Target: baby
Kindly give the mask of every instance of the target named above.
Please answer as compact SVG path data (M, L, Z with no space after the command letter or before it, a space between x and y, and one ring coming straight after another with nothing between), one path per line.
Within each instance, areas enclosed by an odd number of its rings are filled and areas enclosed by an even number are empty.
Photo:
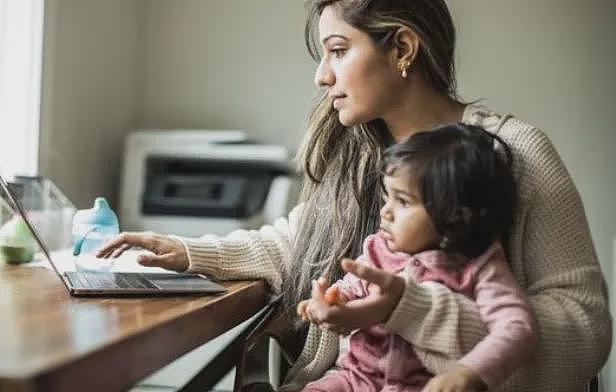
M366 238L359 262L403 276L408 284L442 285L475 301L489 334L445 372L435 375L424 366L414 351L413 342L391 333L381 325L355 331L350 335L347 350L342 346L336 369L330 371L322 378L307 385L304 391L423 391L492 389L498 386L529 358L537 340L536 325L528 299L511 272L500 240L505 239L513 220L516 190L511 168L511 154L507 145L498 137L480 128L461 124L452 124L412 135L408 140L388 148L384 155L384 205L381 210L380 231ZM325 300L336 306L343 306L346 302L365 297L379 288L348 274L325 291ZM300 302L297 311L302 318L310 320L312 299Z

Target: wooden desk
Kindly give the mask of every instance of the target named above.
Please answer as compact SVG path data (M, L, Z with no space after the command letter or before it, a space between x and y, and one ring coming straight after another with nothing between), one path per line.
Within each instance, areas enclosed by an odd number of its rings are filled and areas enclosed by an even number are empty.
M0 263L0 391L113 391L126 390L139 380L180 356L237 325L254 314L266 304L267 285L260 281L241 281L224 283L230 292L213 296L158 297L140 298L71 298L53 271L42 267L11 266Z

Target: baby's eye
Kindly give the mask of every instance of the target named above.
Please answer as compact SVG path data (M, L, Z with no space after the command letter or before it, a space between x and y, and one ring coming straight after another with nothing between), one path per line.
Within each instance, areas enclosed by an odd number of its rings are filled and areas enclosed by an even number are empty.
M410 202L407 200L403 198L397 198L398 203L403 207L407 207L410 206Z

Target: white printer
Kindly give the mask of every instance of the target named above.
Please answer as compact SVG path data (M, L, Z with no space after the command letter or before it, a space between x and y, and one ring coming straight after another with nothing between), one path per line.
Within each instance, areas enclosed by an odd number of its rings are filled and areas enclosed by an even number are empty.
M122 229L132 231L151 230L162 233L171 233L183 236L198 236L209 233L224 234L239 228L252 229L286 215L296 202L297 192L297 183L288 150L282 146L249 143L243 131L192 130L137 130L127 136L125 146L119 211Z
M138 130L129 134L125 143L119 209L121 229L133 231L151 230L161 233L170 233L182 236L196 237L206 234L225 234L239 228L252 229L273 221L280 216L286 216L296 203L298 187L288 150L281 146L249 143L243 131L190 130ZM179 388L194 374L241 331L241 327L237 327L182 357L144 380L143 385ZM221 390L232 390L234 379L229 375L216 386ZM271 342L270 355L273 362L280 359L280 349Z

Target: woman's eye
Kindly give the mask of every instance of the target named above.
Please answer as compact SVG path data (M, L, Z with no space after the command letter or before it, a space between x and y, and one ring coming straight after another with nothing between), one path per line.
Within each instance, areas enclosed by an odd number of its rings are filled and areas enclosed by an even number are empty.
M340 48L334 48L329 51L337 58L341 58L347 50Z

